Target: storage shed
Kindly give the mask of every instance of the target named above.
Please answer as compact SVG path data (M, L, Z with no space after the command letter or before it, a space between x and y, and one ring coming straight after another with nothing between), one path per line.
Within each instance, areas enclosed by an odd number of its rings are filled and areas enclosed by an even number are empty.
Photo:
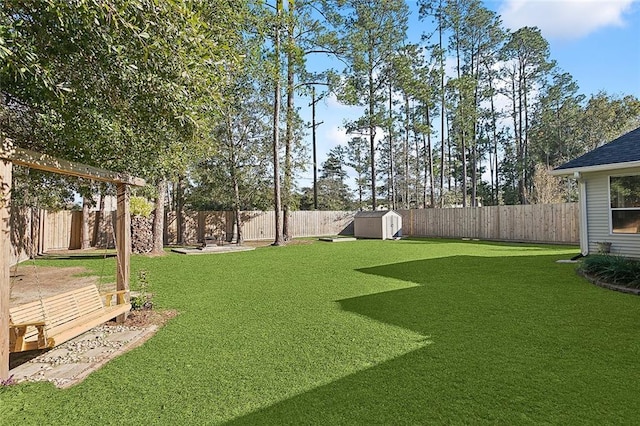
M398 238L402 236L402 219L401 215L391 210L385 211L364 211L356 213L354 220L354 236L358 238L389 239Z

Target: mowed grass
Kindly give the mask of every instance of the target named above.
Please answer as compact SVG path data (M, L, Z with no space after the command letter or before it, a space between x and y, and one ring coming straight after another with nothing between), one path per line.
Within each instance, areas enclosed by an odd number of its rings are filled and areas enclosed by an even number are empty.
M0 424L247 424L323 424L637 424L640 407L640 298L594 287L575 274L575 265L554 263L578 253L576 248L501 244L439 240L405 240L401 241L360 241L335 244L318 242L221 255L189 256L172 254L162 258L133 257L132 272L146 268L158 308L176 309L181 313L141 347L119 357L71 389L59 390L46 382L0 388ZM46 265L85 265L100 271L103 260L46 261Z

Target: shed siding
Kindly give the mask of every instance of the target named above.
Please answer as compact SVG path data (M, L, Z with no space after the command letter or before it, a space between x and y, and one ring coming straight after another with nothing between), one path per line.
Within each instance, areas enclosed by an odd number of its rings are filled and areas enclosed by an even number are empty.
M383 238L382 220L380 218L370 217L357 217L354 223L354 236L361 238L372 238L379 239Z
M585 174L587 199L587 225L589 242L589 253L598 253L598 246L597 242L611 242L611 253L621 255L640 258L640 234L612 234L610 228L609 193L609 175L615 175L636 174L640 172L638 169L625 169L621 170L617 170L613 173L609 172L602 172Z
M397 236L401 236L402 232L402 216L398 213L394 211L364 211L356 213L354 220L354 237L361 238L392 239Z

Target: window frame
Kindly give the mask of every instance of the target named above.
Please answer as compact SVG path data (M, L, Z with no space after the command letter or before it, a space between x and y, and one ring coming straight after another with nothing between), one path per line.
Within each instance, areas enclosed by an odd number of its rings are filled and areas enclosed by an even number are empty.
M613 211L640 211L640 206L636 207L616 208L612 207L612 199L611 182L612 178L621 177L640 177L640 173L635 173L625 173L610 175L608 175L607 183L608 187L608 203L609 233L612 236L627 236L640 235L640 232L630 233L632 232L614 232L613 227Z

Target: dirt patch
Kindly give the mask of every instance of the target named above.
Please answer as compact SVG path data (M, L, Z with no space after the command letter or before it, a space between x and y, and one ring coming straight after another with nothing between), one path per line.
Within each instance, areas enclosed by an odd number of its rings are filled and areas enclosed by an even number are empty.
M109 321L104 325L111 326L118 326L123 325L129 327L145 327L153 325L159 327L163 326L169 320L177 316L178 312L174 310L137 310L129 312L126 321L122 324L118 324L114 321Z
M11 288L10 299L10 306L15 306L75 289L90 285L96 285L101 292L115 290L115 283L98 284L99 277L91 274L91 270L81 267L42 267L24 263L17 266L12 267L10 273ZM120 325L136 327L145 327L151 325L161 326L178 314L173 310L131 310L125 323ZM114 320L105 325L116 325Z
M15 306L50 296L90 285L97 285L100 291L109 291L115 289L115 283L98 285L99 277L91 274L92 272L82 267L72 267L64 268L35 266L27 263L23 263L11 268L10 273L10 306Z
M243 244L247 246L254 247L264 247L271 246L274 240L260 240L258 241L245 241ZM292 245L290 246L305 245L312 244L314 241L310 239L293 239L283 243L283 246L287 246Z

